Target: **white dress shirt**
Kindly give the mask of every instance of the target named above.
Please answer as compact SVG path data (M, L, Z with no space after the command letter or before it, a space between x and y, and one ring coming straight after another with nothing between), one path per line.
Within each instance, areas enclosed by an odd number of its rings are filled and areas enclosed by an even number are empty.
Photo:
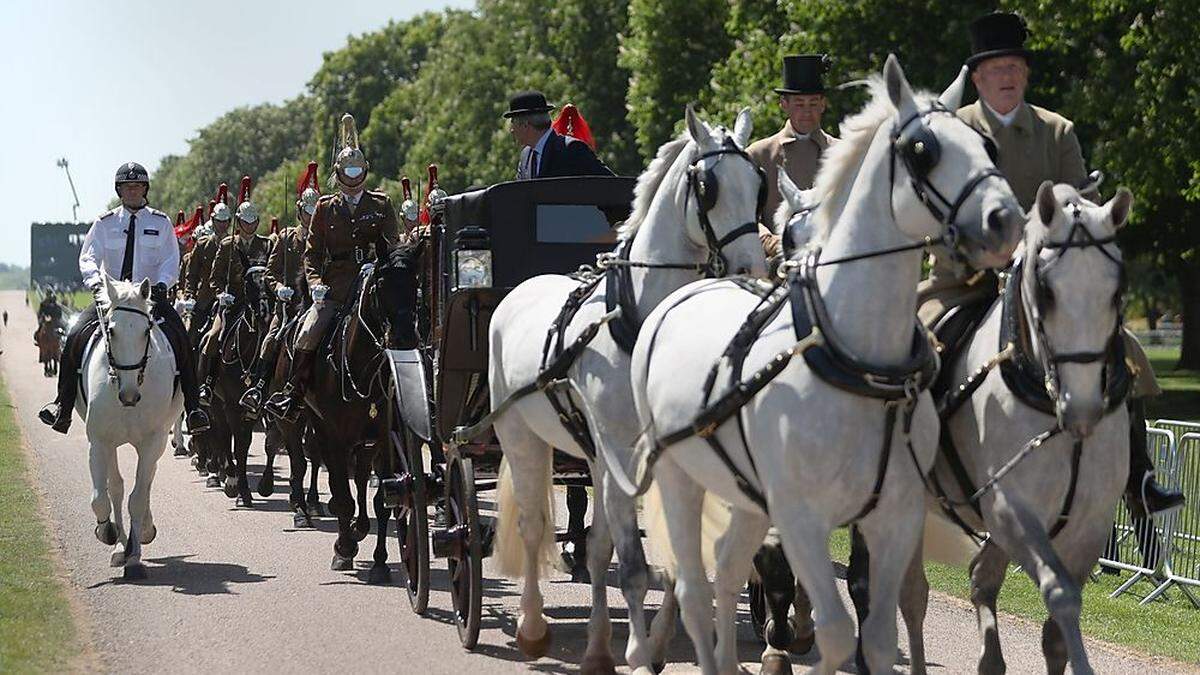
M984 106L998 119L1004 127L1010 126L1013 122L1021 106L1020 103L1005 115L998 112L985 101L983 101Z
M123 205L103 215L93 223L86 236L79 255L79 268L86 286L100 285L102 272L114 279L119 279L124 259L130 213L137 216L134 222L136 229L132 281L137 282L148 278L152 284L162 283L170 286L176 283L179 274L180 258L171 220L165 213L146 206L132 213Z

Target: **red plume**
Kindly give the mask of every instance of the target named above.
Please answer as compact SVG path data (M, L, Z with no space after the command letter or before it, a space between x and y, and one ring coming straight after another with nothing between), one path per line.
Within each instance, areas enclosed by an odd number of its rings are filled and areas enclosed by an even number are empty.
M185 237L191 234L200 223L203 212L203 206L199 204L190 220L184 221L184 213L181 209L177 217L177 223L174 229L176 237Z
M559 134L572 136L581 140L591 147L594 152L596 148L596 143L588 124L576 107L569 103L563 106L559 114L552 124L552 128Z
M249 199L251 194L251 179L248 175L242 176L237 205L239 205Z
M296 193L298 197L303 193L305 189L310 187L320 192L317 177L318 163L314 161L310 161L305 172L297 184L296 189Z
M228 204L228 185L225 183L221 183L218 188L217 196L216 197L215 202Z
M402 185L403 197L407 200L412 198L411 182L407 176L402 176L401 181Z
M279 223L277 217L272 217L270 227L270 234L278 234L279 228Z
M182 209L178 211L175 225L177 227L183 223L185 219L185 214Z
M420 211L418 220L422 224L431 224L432 220L428 210L428 199L433 190L438 187L438 168L436 164L428 164L429 187L424 203Z

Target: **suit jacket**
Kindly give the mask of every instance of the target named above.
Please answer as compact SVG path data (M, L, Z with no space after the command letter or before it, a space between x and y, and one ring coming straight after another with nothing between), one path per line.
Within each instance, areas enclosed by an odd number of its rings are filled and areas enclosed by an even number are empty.
M767 195L759 230L767 256L779 253L779 237L773 234L775 214L783 199L777 184L779 166L783 165L789 177L801 189L808 189L812 187L824 151L838 139L818 128L809 137L798 136L791 126L789 121L785 121L784 125L776 134L753 143L747 148L747 152L755 163L764 170L767 183Z
M574 137L561 135L552 129L545 144L540 162L540 168L535 175L531 175L530 158L531 148L527 146L522 148L517 168L517 180L537 178L596 175L611 176L615 174L602 161L598 159L590 147L583 141Z

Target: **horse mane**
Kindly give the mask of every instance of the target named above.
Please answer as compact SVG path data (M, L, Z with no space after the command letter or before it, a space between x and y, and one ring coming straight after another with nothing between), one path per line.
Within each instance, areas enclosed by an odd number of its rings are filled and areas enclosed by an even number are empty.
M872 97L861 111L845 119L840 125L839 142L833 144L825 151L820 168L815 178L813 192L820 205L814 214L816 230L812 241L824 243L844 210L853 185L853 179L860 170L875 136L882 125L892 119L897 111L887 91L886 83L881 75L875 74L863 82ZM937 97L933 94L925 91L913 92L917 105L923 108L931 104Z
M622 241L632 239L647 214L655 196L675 162L692 141L685 129L680 136L662 145L657 152L656 157L639 177L634 189L634 197L631 214L618 230L617 236Z

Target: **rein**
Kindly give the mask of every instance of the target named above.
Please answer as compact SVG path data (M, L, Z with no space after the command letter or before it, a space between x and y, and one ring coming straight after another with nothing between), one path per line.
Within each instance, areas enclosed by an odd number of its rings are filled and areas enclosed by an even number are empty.
M386 356L386 346L383 341L373 330L363 314L363 306L367 300L368 289L376 268L373 263L365 263L360 273L358 294L352 310L353 318L342 321L341 340L339 378L340 397L344 403L372 400L377 387L381 394L386 394L388 390L384 382L382 365ZM363 386L356 382L351 367L349 352L355 342L352 338L358 335L358 328L364 330L374 348L374 354L363 369L374 374ZM351 335L351 324L355 325L354 335ZM330 361L334 358L332 351L329 356Z

